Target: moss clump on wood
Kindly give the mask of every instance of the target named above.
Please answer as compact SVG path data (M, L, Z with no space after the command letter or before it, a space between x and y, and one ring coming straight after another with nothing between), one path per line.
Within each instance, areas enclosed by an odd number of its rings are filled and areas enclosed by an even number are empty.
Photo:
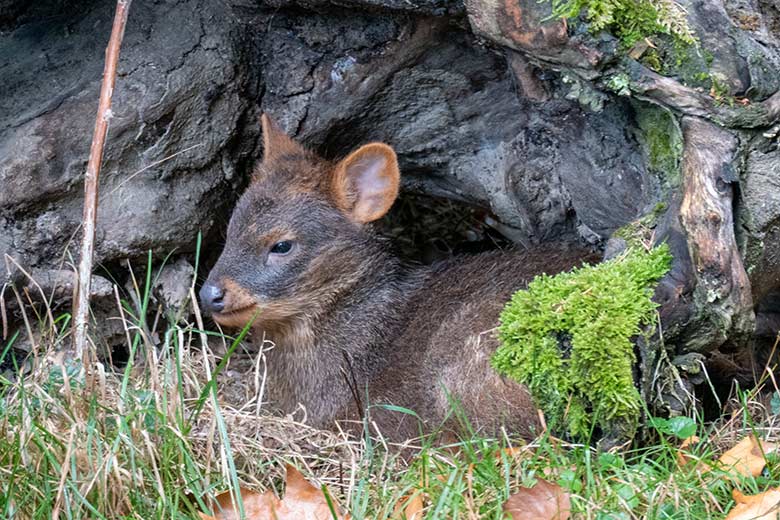
M620 257L592 266L586 266L554 276L542 275L535 278L526 289L516 292L501 314L499 331L500 345L491 362L499 372L527 385L539 407L544 410L548 424L554 431L567 432L574 438L589 438L596 426L608 434L626 437L634 435L641 412L641 400L633 379L634 346L630 338L642 333L642 328L652 322L656 304L651 300L655 284L671 267L671 255L666 244L648 251L632 246Z
M564 18L575 18L584 10L592 32L607 30L616 36L626 49L643 39L657 34L669 34L682 44L694 44L696 40L688 24L684 9L673 0L553 0L553 15Z
M648 161L648 166L665 181L666 187L674 189L681 185L680 164L682 158L683 146L681 132L673 115L663 108L638 103L634 103L636 120L639 131L638 137L645 151Z
M668 205L664 202L658 202L652 210L640 218L625 225L614 232L612 237L623 239L628 248L634 248L643 249L644 245L652 242L653 234L659 219L668 209Z

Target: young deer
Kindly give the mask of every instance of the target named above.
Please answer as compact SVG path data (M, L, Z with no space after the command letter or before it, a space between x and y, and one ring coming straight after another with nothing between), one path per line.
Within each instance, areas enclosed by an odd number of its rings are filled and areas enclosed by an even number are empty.
M226 247L200 292L202 306L221 326L242 327L254 318L253 326L276 344L267 355L270 404L289 413L302 403L312 424L319 427L332 426L335 420L359 418L364 412L357 403L390 404L414 410L428 426L455 426L448 413L457 401L474 428L495 432L502 425L512 432L530 436L538 425L537 412L525 386L498 376L488 363L497 346L494 330L502 305L535 274L570 269L583 258L571 252L495 253L458 257L431 267L410 267L401 262L372 230L370 223L385 215L398 195L400 175L394 150L381 142L364 145L336 164L322 159L285 135L267 116L263 116L264 158L253 174L251 185L239 201L228 226ZM371 407L371 417L389 438L402 439L419 434L419 424L412 416L383 407Z

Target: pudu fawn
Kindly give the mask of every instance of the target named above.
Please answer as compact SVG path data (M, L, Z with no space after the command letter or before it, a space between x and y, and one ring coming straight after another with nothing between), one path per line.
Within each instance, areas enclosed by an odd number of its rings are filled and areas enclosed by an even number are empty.
M503 424L512 433L531 436L538 425L538 414L525 386L495 374L489 358L498 346L494 332L500 310L514 291L523 287L535 273L552 273L573 267L580 261L576 254L550 251L534 254L496 252L460 257L427 267L404 265L372 230L370 223L386 214L398 195L400 175L395 153L389 145L378 143L365 144L337 163L324 160L293 141L267 117L263 115L264 158L254 172L251 184L239 201L230 220L225 248L200 292L202 306L222 326L243 327L254 318L253 326L276 344L267 354L269 400L272 406L290 413L303 404L310 424L321 427L333 426L335 420L360 418L367 404L389 404L415 411L427 427L458 427L450 412L457 402L473 428L495 433ZM418 419L389 407L370 406L370 415L385 436L400 440L419 434Z

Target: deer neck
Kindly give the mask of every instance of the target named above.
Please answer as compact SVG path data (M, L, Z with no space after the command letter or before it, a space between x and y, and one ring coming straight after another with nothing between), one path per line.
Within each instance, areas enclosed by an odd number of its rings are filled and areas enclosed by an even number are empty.
M349 286L343 286L339 292L317 300L328 304L313 305L308 311L279 327L265 331L266 337L275 344L267 353L269 392L272 401L288 414L302 404L312 424L319 424L332 415L334 410L352 407L360 399L356 394L365 393L368 384L386 367L392 342L400 333L410 296L424 282L425 272L407 267L391 253L374 253Z

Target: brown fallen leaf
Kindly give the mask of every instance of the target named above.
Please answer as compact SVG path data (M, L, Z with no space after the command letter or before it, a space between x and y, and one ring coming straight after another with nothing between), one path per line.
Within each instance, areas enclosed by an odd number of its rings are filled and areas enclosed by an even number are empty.
M629 56L635 60L639 60L642 56L647 50L650 46L649 41L646 39L637 42L629 51Z
M298 470L288 464L286 479L286 490L284 499L280 500L270 490L261 493L241 488L241 494L246 520L349 520L349 515L341 515L335 503L336 517L332 514L324 494L321 489L314 486L305 479ZM201 520L236 520L240 518L238 508L229 492L225 492L216 497L217 504L212 505L211 509L215 511L215 516L210 516L200 512Z
M756 495L744 495L737 490L733 490L732 495L736 503L735 507L730 511L724 520L777 520L780 516L780 488L775 488Z
M402 498L395 506L392 518L398 520L421 520L423 517L423 511L424 505L421 491L413 494L410 496L408 495Z
M248 489L240 488L241 495L245 513L247 519L263 518L267 518L270 512L278 508L281 502L273 493L271 490L261 493ZM216 497L216 504L212 504L211 508L216 514L216 516L211 516L203 513L199 513L202 520L231 520L240 518L238 506L233 503L233 497L229 491L222 493Z
M338 507L332 499L331 500L336 511L336 519L332 514L323 491L309 483L297 469L288 464L287 469L287 483L283 505L287 505L289 510L288 514L290 519L311 520L335 520L348 519L349 515L343 516L338 512ZM284 520L280 515L279 520Z
M683 440L677 452L677 462L679 466L684 466L692 460L690 456L686 450L691 446L696 444L700 442L700 438L694 435Z
M521 487L518 492L510 496L504 504L503 509L514 520L568 520L571 515L570 495L558 485L538 478L536 483L532 488Z
M677 452L677 460L678 466L682 467L687 465L693 461L697 459L691 455L688 449L692 446L698 444L700 441L699 437L695 436L691 436L683 440ZM707 464L698 460L694 469L703 473L711 470L711 467Z
M502 449L496 452L495 456L498 462L502 461L504 455L509 459L513 459L521 457L530 456L532 452L531 451L529 446L525 445L523 446L519 446L517 447L513 446Z
M772 453L777 449L776 444L766 441L759 441L753 436L749 436L744 438L732 448L727 451L719 458L719 461L730 473L745 476L756 476L760 475L766 464L765 455Z

